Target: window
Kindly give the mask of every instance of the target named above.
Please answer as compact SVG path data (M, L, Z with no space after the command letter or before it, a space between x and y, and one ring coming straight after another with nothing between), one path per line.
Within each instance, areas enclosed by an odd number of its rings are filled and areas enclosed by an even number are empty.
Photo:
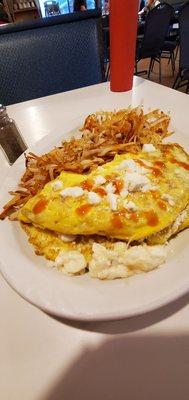
M65 14L72 12L73 12L73 4L74 0L39 0L41 11L43 17L56 15ZM95 7L95 0L86 0L87 2L87 8L90 9L94 9Z

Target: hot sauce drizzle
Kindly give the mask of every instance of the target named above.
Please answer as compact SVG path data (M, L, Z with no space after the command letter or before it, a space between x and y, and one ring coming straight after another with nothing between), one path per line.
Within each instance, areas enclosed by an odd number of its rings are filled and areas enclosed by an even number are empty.
M119 214L114 214L111 221L113 227L115 228L119 228L119 229L123 227L123 224L120 218Z
M159 202L158 200L158 204L159 208L163 209L164 210L168 209L167 208L166 203L160 200Z
M93 206L89 204L85 204L81 206L77 208L76 207L76 212L79 216L83 216L89 212L92 207Z
M117 194L121 194L120 193L124 186L124 182L121 180L116 180L114 181L113 182L113 183L116 189L115 193Z
M155 166L161 168L165 168L165 163L161 161L155 161L154 164Z
M34 214L38 214L42 212L45 208L48 203L48 202L49 201L44 198L41 199L37 202L33 208L33 212Z
M91 181L87 180L86 180L82 182L81 187L85 190L91 191L90 190L92 189L93 185L93 183Z
M132 212L130 215L130 219L135 222L137 222L139 217L137 213L136 212Z
M172 163L174 163L178 165L179 166L183 167L184 169L189 170L189 164L188 164L184 162L179 161L173 158L172 157L169 161Z
M102 187L96 187L98 188L94 188L93 191L100 195L101 197L102 195L102 197L107 195L107 194L106 190Z
M148 225L151 226L156 226L159 222L159 220L157 214L152 210L144 212L144 214L147 220Z
M159 199L160 195L159 192L155 191L152 191L150 192L153 198L155 199Z
M146 165L142 160L138 159L137 158L137 163L147 169L149 169L154 176L160 176L162 175L162 171L159 168L165 168L165 164L161 161L155 161L154 163L155 167L160 167L158 168L153 168L153 167Z
M157 168L153 168L152 171L151 171L154 176L159 177L157 176L162 176L162 171L161 170Z

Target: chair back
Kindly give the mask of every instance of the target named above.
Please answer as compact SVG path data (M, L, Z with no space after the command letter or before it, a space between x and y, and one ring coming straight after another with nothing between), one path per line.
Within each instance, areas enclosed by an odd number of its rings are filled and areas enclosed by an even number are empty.
M179 26L180 46L180 58L179 65L181 70L189 70L189 2L187 2L180 11L179 14Z
M101 12L97 10L58 16L57 17L40 19L24 23L10 24L0 28L0 103L7 105L66 91L82 87L99 83L103 81L103 64L101 38Z
M173 15L173 8L169 5L165 3L161 3L153 8L148 14L146 18L145 26L144 35L140 48L139 52L138 59L142 58L155 57L160 55L165 39L166 35L168 31L170 22Z

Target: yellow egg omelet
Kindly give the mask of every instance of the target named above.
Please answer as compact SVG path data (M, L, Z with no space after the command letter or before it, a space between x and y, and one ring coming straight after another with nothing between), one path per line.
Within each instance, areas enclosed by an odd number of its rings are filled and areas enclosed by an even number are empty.
M135 154L129 153L116 156L113 161L98 168L90 174L85 175L62 172L56 180L45 185L42 191L27 202L17 214L18 218L21 222L30 223L43 230L47 229L57 234L92 235L96 235L130 241L137 240L143 240L168 228L188 205L189 201L189 157L179 145L175 144L158 145L154 150Z

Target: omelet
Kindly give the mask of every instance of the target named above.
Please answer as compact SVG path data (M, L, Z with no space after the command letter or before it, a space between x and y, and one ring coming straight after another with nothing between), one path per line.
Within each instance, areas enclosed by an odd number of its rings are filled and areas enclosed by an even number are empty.
M174 222L169 226L163 230L154 234L149 237L148 236L147 243L150 245L160 245L164 244L173 236L185 229L189 227L189 204L178 216Z
M158 146L148 145L139 153L135 154L130 153L115 156L114 160L104 165L87 175L62 172L56 180L47 184L42 191L27 202L17 214L19 220L26 223L31 223L42 230L47 229L59 235L63 234L70 235L99 235L108 238L114 238L128 241L143 240L162 231L172 225L179 215L189 205L189 155L177 144L167 144Z
M37 255L44 255L50 262L49 266L55 267L65 274L70 276L75 275L80 275L88 271L91 277L101 279L107 279L126 278L140 272L147 272L152 270L165 262L167 253L165 246L149 246L144 243L131 246L128 246L126 242L121 242L114 239L108 239L102 236L68 236L64 235L59 236L49 231L41 230L29 224L22 224L23 228L29 237L29 241L34 247Z
M98 236L74 236L72 235L68 236L58 235L50 231L44 230L36 227L30 224L22 223L21 225L23 229L26 233L29 239L29 242L34 246L36 254L44 256L48 260L55 261L55 260L60 252L64 252L77 251L84 255L85 259L89 262L92 256L92 247L94 242L96 242L103 245L107 248L111 248L115 240L108 240L107 238Z

